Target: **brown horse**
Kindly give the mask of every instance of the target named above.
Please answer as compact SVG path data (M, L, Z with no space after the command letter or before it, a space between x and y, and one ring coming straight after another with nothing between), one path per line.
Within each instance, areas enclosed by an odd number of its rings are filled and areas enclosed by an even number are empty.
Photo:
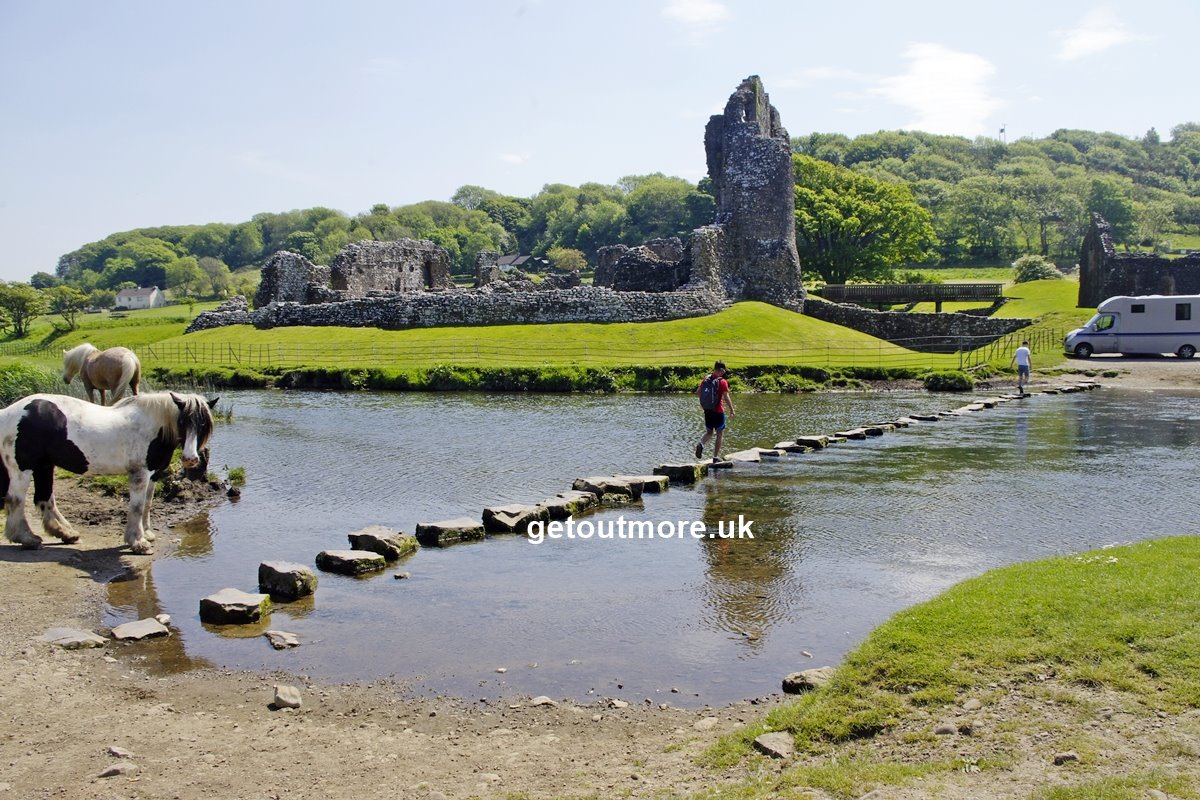
M124 387L128 386L133 396L138 394L141 369L137 355L126 347L114 347L101 351L89 343L85 343L64 352L64 364L63 381L69 384L76 374L80 375L90 401L95 402L95 390L100 391L100 405L106 405L106 391L112 390L111 401L115 402L120 396Z

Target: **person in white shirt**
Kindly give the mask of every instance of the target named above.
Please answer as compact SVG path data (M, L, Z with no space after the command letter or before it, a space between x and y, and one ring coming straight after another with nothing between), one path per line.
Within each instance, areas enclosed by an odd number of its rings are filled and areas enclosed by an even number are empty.
M1016 350L1010 363L1010 368L1015 361L1017 366L1018 374L1018 390L1019 394L1024 395L1024 385L1030 381L1031 359L1031 354L1028 341L1022 341L1021 346Z

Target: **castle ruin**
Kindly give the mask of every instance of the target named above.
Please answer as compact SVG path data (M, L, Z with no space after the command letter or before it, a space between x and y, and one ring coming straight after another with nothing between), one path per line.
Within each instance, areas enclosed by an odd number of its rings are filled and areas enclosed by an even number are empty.
M1079 288L1077 306L1083 308L1094 308L1109 297L1155 294L1166 295L1200 295L1200 255L1192 254L1174 260L1155 254L1133 253L1118 253L1114 244L1110 225L1099 213L1092 213L1092 222L1081 246L1079 258Z

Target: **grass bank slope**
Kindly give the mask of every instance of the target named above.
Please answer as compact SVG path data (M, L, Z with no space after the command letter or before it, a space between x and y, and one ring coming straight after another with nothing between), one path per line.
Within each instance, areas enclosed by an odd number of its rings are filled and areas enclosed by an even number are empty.
M651 365L706 365L719 358L738 366L768 364L826 367L942 367L957 366L957 357L918 354L864 334L763 303L742 302L712 316L655 323L557 324L433 328L392 331L359 328L295 327L260 330L244 325L215 329L163 341L156 352L163 363L221 356L226 361L272 359L298 360L305 366L369 367L374 366L429 367L444 364L479 367L565 365L604 367Z
M963 775L983 775L978 786L1019 777L1017 772L1044 769L1062 793L1029 793L1037 797L1146 797L1147 788L1195 798L1193 778L1200 763L1200 583L1200 537L1187 536L1140 543L1001 568L956 585L933 600L896 614L849 654L828 685L774 711L756 725L726 737L706 754L709 766L729 766L750 757L752 739L766 731L789 731L800 754L795 767L705 795L736 798L805 796L803 787L818 788L838 797L857 797L882 785L904 785L916 779L956 781ZM1068 770L1054 767L1055 754L1069 751L1076 756ZM978 797L1010 796L979 789ZM1141 735L1149 740L1129 747Z

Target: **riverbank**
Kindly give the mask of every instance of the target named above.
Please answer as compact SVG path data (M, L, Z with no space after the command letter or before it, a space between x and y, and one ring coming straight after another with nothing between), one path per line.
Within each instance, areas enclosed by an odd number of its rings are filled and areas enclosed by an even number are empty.
M60 624L93 629L99 624L105 578L149 559L119 556L123 501L64 494L61 504L70 520L86 519L81 544L29 552L0 546L0 608L0 662L12 677L0 690L6 725L0 744L0 788L12 797L270 797L642 797L685 796L717 783L735 786L722 796L858 797L873 789L878 797L1030 797L1047 782L1078 783L1102 777L1125 781L1130 773L1196 767L1198 718L1190 709L1154 709L1130 700L1120 689L1080 686L1059 670L997 678L981 699L971 734L936 735L934 727L969 714L966 709L915 717L873 738L820 746L788 767L738 747L719 757L711 749L721 736L756 722L784 701L778 697L711 710L681 711L633 701L622 709L605 699L589 704L534 705L527 696L490 702L415 697L399 682L323 686L300 675L242 673L209 669L160 677L145 657L154 646L110 644L105 651L59 651L35 638ZM1126 364L1129 372L1101 383L1139 388L1128 380L1175 375L1187 389L1191 363L1161 358L1148 369ZM299 712L268 709L276 682L297 685L305 701ZM1136 786L1188 797L1178 780L1154 783L1143 777ZM101 771L130 762L138 772L100 780ZM1056 768L1052 757L1074 750L1082 761ZM129 760L109 754L109 746L134 753Z

